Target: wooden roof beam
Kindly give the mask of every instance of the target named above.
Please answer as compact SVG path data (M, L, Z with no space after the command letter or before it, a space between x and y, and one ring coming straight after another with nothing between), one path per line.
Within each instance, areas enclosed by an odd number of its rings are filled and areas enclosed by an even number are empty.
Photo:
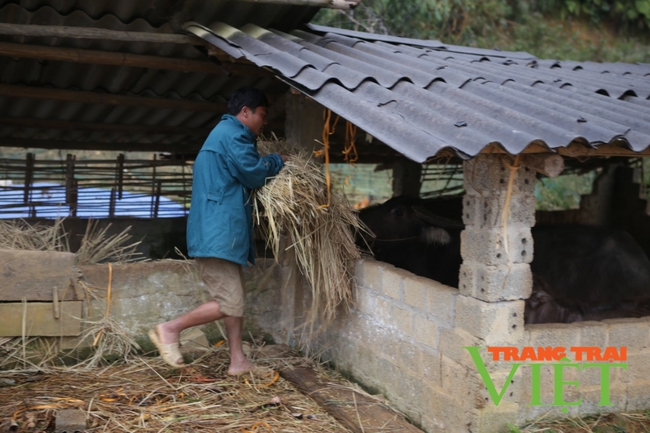
M0 147L11 147L28 148L51 149L80 150L115 151L156 152L185 153L191 152L195 153L199 151L203 142L184 143L174 144L165 143L111 142L87 142L44 139L0 138Z
M210 111L225 114L227 111L227 103L221 103L187 100L111 94L85 91L75 91L49 88L0 84L0 96L33 98L34 99L47 99L81 103L96 104L141 106L152 108L169 108L177 110L196 111Z
M352 10L359 4L361 0L238 0L243 1L257 3L266 3L286 5L307 6L336 9Z
M22 58L29 58L81 63L125 66L169 70L179 70L185 72L198 72L225 75L233 73L239 75L271 75L270 72L256 66L239 63L226 64L222 66L208 61L126 53L70 48L33 45L0 42L0 55Z
M34 129L95 132L104 133L130 134L178 136L194 136L202 139L208 136L214 126L204 127L193 127L154 125L143 125L137 124L129 125L123 124L97 123L59 120L55 119L43 119L23 117L0 117L0 125L26 129L30 128ZM265 129L275 131L284 129L284 123L282 119L270 120ZM219 119L219 115L215 115L214 120L215 126Z
M18 24L0 23L0 35L5 35L35 37L51 37L81 39L90 39L111 40L133 42L163 43L176 44L185 44L205 46L209 44L203 40L193 35L189 35L170 33L132 32L85 27L53 26L26 24Z
M69 121L20 117L0 117L0 125L27 128L58 130L67 130L125 134L168 135L192 136L207 137L212 128L193 128L178 126L150 125L133 125Z

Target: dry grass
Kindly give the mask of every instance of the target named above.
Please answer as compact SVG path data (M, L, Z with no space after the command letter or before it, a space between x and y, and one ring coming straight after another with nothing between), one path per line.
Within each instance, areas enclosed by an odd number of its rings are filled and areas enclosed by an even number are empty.
M19 250L70 252L68 237L63 228L63 219L54 220L53 225L41 224L31 225L23 220L0 220L0 249ZM89 220L80 248L76 253L76 260L78 264L91 264L109 261L115 263L143 260L137 248L141 241L129 243L132 237L127 233L131 230L130 226L118 234L107 236L110 225L102 229L97 228L97 221Z
M645 433L650 431L650 411L643 412L623 413L607 413L586 417L550 419L543 417L533 422L519 428L511 426L509 431L512 433Z
M288 382L278 376L274 369L307 363L303 358L271 358L256 348L253 356L257 364L268 367L268 374L249 375L233 377L227 375L228 350L222 346L184 369L169 370L159 358L139 358L129 363L94 369L52 368L46 371L21 370L7 371L0 374L0 431L13 427L12 432L52 431L58 411L65 409L77 409L84 414L89 431L133 432L177 432L198 431L213 432L230 431L256 433L269 432L343 432L347 431L314 402L302 395Z
M353 266L360 255L354 239L356 231L362 230L362 224L346 199L332 191L330 198L322 165L318 163L305 150L277 140L260 142L260 153L265 154L272 152L289 155L289 159L278 175L257 191L254 209L255 220L266 233L268 246L274 253L276 260L284 256L284 250L293 250L299 270L309 283L312 291L312 302L306 322L310 334L315 323L327 324L333 319L339 306L347 307L352 298L354 282ZM284 237L289 238L285 244Z
M131 230L131 225L119 233L111 236L106 236L111 224L100 230L97 226L97 222L93 220L89 220L84 237L81 242L81 246L76 253L77 262L81 264L94 264L102 262L110 262L114 263L127 262L142 260L141 254L136 250L141 241L127 244L131 239L131 236L127 233Z
M32 226L23 220L2 220L0 223L0 249L19 250L52 251L69 251L69 247L67 242L67 238L63 230L63 220L55 220L53 226L45 225L36 225Z

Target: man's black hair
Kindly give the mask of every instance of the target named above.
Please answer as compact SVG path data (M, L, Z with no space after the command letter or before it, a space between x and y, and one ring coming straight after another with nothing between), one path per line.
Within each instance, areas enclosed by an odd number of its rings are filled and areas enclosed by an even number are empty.
M242 87L231 94L228 104L228 110L229 114L236 116L242 109L245 106L249 107L254 112L256 108L261 106L268 107L269 102L265 94L257 88L251 87Z

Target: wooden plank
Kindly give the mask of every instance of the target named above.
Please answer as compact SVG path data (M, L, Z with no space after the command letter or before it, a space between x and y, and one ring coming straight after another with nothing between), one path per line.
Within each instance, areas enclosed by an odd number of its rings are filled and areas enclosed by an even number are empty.
M21 44L0 42L0 55L22 58L29 58L81 63L112 65L147 68L167 70L179 70L185 72L197 72L224 75L236 74L241 75L255 75L268 76L273 74L266 70L250 64L231 64L225 63L223 66L206 60L187 59L135 54L119 52L110 52L94 50Z
M74 102L99 104L140 106L152 108L169 108L177 110L198 111L205 111L221 113L227 113L227 104L214 102L148 97L91 92L87 91L76 91L38 87L12 85L4 84L0 84L0 95L12 97L21 97L37 99L47 99Z
M112 30L96 28L61 26L54 26L27 24L18 24L0 23L0 35L28 36L35 37L52 37L82 39L89 39L112 40L132 42L167 43L176 44L207 45L209 44L194 35L188 35L168 33L132 32Z
M68 121L49 119L41 119L25 117L0 117L0 125L13 126L29 128L66 130L120 133L128 134L175 135L186 135L207 137L213 128L193 128L178 126L152 125L129 125L123 124L80 122L81 121Z
M23 335L23 315L25 319L25 336L78 336L81 332L82 301L77 301L59 302L59 320L54 317L54 305L50 302L22 302L0 303L0 337L18 337Z
M384 431L393 431L417 433L422 433L422 431L406 421L403 416L393 411L378 400L367 396L352 389L339 386L321 380L313 369L304 367L280 370L281 376L292 383L304 394L312 398L345 427L356 433Z
M32 301L53 301L53 289L58 290L58 300L78 300L75 286L80 277L80 272L75 266L75 255L71 253L46 251L0 250L0 302L25 300Z
M230 72L212 62L207 61L136 54L82 49L21 44L0 42L0 55L24 58L42 59L80 63L84 63L138 67L171 70L180 70L186 72L199 72L226 75Z
M109 143L97 142L83 142L59 140L8 138L4 138L0 137L0 147L16 147L29 148L52 149L81 150L125 151L154 152L185 153L198 153L203 143L204 142L182 143L175 144L161 143L114 142Z

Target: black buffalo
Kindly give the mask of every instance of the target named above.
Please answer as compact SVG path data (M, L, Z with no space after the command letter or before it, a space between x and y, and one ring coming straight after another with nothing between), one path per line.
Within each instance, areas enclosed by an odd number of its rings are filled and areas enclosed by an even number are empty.
M650 301L650 262L642 249L628 233L619 230L584 226L565 227L533 227L532 232L534 243L534 259L530 266L534 276L533 294L526 302L526 323L569 322L617 317L638 317L649 314L646 304ZM361 211L360 217L375 236L363 239L362 244L368 245L377 259L454 287L458 287L459 270L461 263L460 242L462 202L458 199L429 201L397 196L381 205L372 206Z

